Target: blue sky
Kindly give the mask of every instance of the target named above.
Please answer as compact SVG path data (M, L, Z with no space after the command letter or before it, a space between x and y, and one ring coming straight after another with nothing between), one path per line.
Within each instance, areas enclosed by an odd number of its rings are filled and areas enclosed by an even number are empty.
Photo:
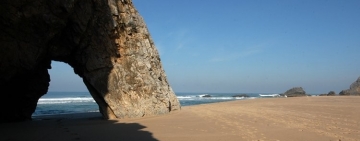
M143 17L148 27L152 37L159 51L163 66L173 89L177 92L231 92L235 93L258 92L281 93L292 87L300 86L304 88L307 93L326 93L333 89L336 93L347 88L360 76L359 54L360 50L360 1L340 0L235 0L226 0L222 1L214 0L133 0L135 6ZM50 73L52 80L48 91L87 91L81 79L73 73L71 68L62 63L53 63Z

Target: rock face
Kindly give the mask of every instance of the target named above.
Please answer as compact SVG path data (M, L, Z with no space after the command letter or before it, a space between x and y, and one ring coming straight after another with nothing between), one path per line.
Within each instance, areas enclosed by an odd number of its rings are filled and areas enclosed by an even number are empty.
M115 118L138 117L165 114L180 109L180 105L168 82L160 61L159 55L151 38L144 21L134 7L131 0L91 0L87 1L73 0L38 0L34 1L20 0L4 0L0 6L0 71L1 107L2 114L0 121L16 121L30 119L36 107L38 99L47 92L50 79L47 69L51 69L51 60L64 62L73 67L75 73L80 76L94 99L95 99L104 118L109 119ZM10 103L9 106L3 103Z
M284 94L285 95L288 97L296 97L303 96L307 96L305 91L304 91L302 87L296 87L292 88L286 91Z
M355 95L360 96L360 76L357 80L350 85L350 89L344 90L339 93L339 95Z

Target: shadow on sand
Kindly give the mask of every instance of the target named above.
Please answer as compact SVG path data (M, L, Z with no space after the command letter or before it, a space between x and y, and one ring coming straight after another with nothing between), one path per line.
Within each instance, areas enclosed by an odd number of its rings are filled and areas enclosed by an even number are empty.
M78 140L87 141L158 141L158 139L154 138L152 133L144 130L147 127L137 123L122 123L115 120L102 120L101 117L83 118L85 117L80 118L48 117L46 118L37 118L33 121L14 123L6 123L0 124L0 140L3 141L23 140L50 141L65 141L63 140L72 141L80 141Z

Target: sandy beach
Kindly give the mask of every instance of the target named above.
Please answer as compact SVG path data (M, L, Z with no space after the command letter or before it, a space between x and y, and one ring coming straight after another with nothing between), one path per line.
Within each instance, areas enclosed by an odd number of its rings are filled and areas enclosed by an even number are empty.
M360 97L356 96L331 96L327 97L311 97L289 98L262 98L250 100L244 100L200 105L183 107L181 111L171 113L167 115L134 119L110 120L112 121L102 120L99 113L90 113L65 115L47 116L37 117L32 121L17 123L6 123L0 124L0 141L7 141L80 141L158 141L260 141L351 141L355 141L360 140Z

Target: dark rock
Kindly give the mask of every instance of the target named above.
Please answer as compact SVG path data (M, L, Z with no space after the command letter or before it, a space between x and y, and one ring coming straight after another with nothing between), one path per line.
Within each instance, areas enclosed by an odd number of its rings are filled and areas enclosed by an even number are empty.
M338 94L344 96L346 95L359 96L360 96L360 76L357 80L350 85L350 89L344 90L343 90Z
M349 91L350 91L350 95L353 95L360 96L360 76L356 81L351 84Z
M233 96L231 97L250 97L246 94L238 94Z
M0 6L0 67L1 111L0 122L25 120L30 119L36 107L38 99L47 92L50 79L48 72L51 67L51 60L64 62L70 65L76 74L80 76L91 94L99 106L100 111L105 119L133 117L139 117L164 114L180 109L180 105L168 82L160 61L159 55L142 18L133 5L131 0L107 0L79 1L57 0L38 0L31 2L27 0L4 0Z
M201 97L213 97L211 95L207 94L206 94Z
M321 94L318 96L335 96L337 94L333 91L331 91L327 94Z
M326 95L329 96L335 96L337 94L333 91L331 91Z
M349 90L343 90L338 94L341 96L349 96L350 94Z
M293 88L292 88L286 91L284 94L285 95L288 97L296 97L307 96L305 91L304 91L302 87L295 87Z

